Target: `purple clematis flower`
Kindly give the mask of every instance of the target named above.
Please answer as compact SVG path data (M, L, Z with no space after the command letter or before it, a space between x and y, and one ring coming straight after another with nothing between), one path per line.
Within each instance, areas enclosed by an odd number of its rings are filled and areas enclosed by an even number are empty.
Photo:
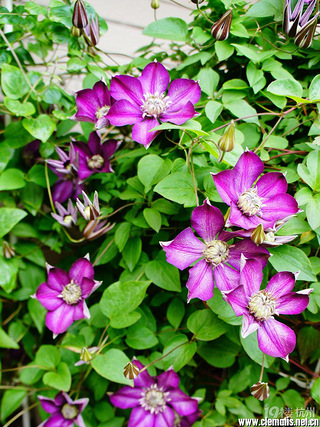
M113 405L122 409L133 408L128 423L128 427L145 427L182 426L189 426L192 424L174 424L180 417L185 418L196 414L198 410L198 403L197 399L191 398L180 390L179 385L179 377L171 368L156 377L151 377L146 370L138 374L137 378L134 379L134 387L125 386L117 392L109 394L110 400ZM134 364L140 369L144 367L138 360L134 360Z
M307 289L297 292L292 292L295 284L295 275L290 272L280 272L272 277L265 289L260 290L263 275L260 263L254 259L246 260L242 255L240 275L240 285L233 290L225 292L225 296L232 307L237 317L243 314L243 321L241 335L245 338L253 332L258 330L258 342L260 350L264 353L273 357L280 357L288 360L288 355L294 350L296 342L296 337L294 331L287 326L274 319L274 315L282 314L287 315L299 314L308 307L309 300L308 296L313 289Z
M76 105L78 110L76 114L70 118L74 120L94 123L96 128L99 129L109 124L108 115L109 110L112 102L111 99L110 92L107 86L103 81L98 81L93 87L93 89L86 89L76 92Z
M182 231L174 240L167 242L159 242L166 253L167 261L181 270L183 270L191 264L200 259L202 259L189 270L189 278L186 286L189 290L188 301L196 297L205 301L213 297L214 279L218 288L222 291L233 289L239 280L240 260L242 252L248 258L254 257L258 259L262 269L266 264L269 253L264 247L258 247L249 239L244 239L231 245L226 242L235 237L234 233L223 231L225 223L224 218L220 210L212 206L208 200L205 200L202 206L197 207L193 211L191 219L191 225L203 240L203 242L196 237L190 227Z
M90 260L86 257L77 260L71 267L68 273L61 269L47 265L48 276L47 281L39 286L34 297L48 310L46 317L46 326L53 332L54 337L61 333L64 333L74 321L84 318L90 318L90 314L85 301L102 283L94 280L94 270Z
M71 199L69 199L67 209L65 208L58 202L55 203L56 209L57 207L58 214L55 213L51 213L52 217L62 225L65 227L69 228L73 225L71 224L76 224L77 220L77 209L72 203Z
M42 396L38 396L42 407L45 411L51 414L49 418L39 425L39 427L70 427L75 424L80 427L86 427L81 414L84 409L87 405L89 401L89 398L84 398L73 401L67 394L63 392L59 392L54 399Z
M254 229L261 223L265 229L273 228L277 221L287 219L296 214L299 210L296 200L290 195L286 193L287 189L287 182L283 173L273 172L267 173L261 177L255 182L264 170L264 165L260 158L253 152L245 151L240 157L233 170L226 170L212 175L217 189L223 201L230 206L230 214L227 222L227 226L237 226L247 230Z
M201 90L198 82L188 79L177 79L172 82L166 96L165 93L170 81L169 73L162 64L154 62L147 65L139 78L122 75L118 75L111 80L110 91L113 98L118 101L110 108L108 116L111 124L116 126L133 125L132 134L133 139L147 148L160 131L149 131L160 124L159 122L169 122L180 125L195 116L194 104L196 104L200 98L201 94Z
M78 176L82 180L88 178L91 174L102 172L109 173L113 172L110 163L110 159L121 143L114 140L108 140L102 144L100 136L97 132L92 132L89 137L88 144L81 142L74 142L74 149L79 158Z

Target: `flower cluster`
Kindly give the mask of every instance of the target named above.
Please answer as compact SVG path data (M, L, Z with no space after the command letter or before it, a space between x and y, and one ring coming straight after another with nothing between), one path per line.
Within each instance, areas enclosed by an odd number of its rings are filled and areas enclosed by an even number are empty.
M242 337L245 337L258 329L258 341L260 349L266 354L276 357L287 358L294 348L296 340L295 334L290 328L274 319L274 315L283 314L299 314L308 306L310 289L292 293L295 282L293 273L280 272L272 278L266 289L260 290L263 269L266 265L269 253L265 246L282 244L292 240L295 236L278 237L274 235L282 225L299 211L296 200L287 193L287 183L284 175L277 172L266 173L260 177L264 168L263 163L255 153L247 151L242 154L233 170L226 170L213 175L214 182L223 202L230 206L226 222L219 209L210 205L207 199L202 205L194 209L191 219L191 225L202 240L195 237L190 227L182 231L174 240L160 243L166 253L167 261L182 270L195 263L190 270L187 285L189 292L188 300L197 297L205 301L213 296L214 282L234 310L237 316L243 315ZM236 231L227 231L224 227L237 227Z

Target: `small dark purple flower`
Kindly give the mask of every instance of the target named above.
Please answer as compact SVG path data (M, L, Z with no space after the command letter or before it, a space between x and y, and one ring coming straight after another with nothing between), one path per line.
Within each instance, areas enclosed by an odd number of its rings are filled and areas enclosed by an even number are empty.
M166 95L166 92L170 81L170 77L168 72L162 64L156 62L152 62L145 67L139 78L123 75L118 75L111 80L110 91L113 98L118 101L110 108L108 116L111 124L116 126L131 125L133 124L132 135L133 140L144 145L147 149L153 139L161 132L149 130L159 125L159 122L169 122L180 125L195 116L194 104L196 104L200 98L201 94L201 90L198 82L188 79L177 79L172 82Z
M113 172L110 163L110 159L121 143L114 140L105 141L102 145L101 139L97 132L92 132L89 137L88 144L81 142L73 142L75 152L79 155L79 162L78 175L81 180L85 179L94 173L104 172L109 173Z
M79 427L86 427L81 414L89 402L89 398L84 398L73 401L68 395L69 394L63 392L59 392L54 399L42 396L38 396L42 407L45 411L51 414L49 418L39 425L39 427L70 427L75 424Z
M273 172L267 173L258 179L264 169L263 161L253 152L245 151L240 157L233 170L226 170L212 175L217 189L223 201L230 206L230 214L226 226L237 226L247 230L254 229L261 223L265 229L272 229L275 225L277 221L283 220L295 215L299 210L297 202L291 195L287 194L287 182L283 173Z
M55 202L55 205L57 209L58 213L59 214L53 213L51 214L53 218L57 221L62 225L69 228L73 225L71 224L76 224L77 220L77 210L75 206L73 206L71 199L69 199L67 209L62 206L59 202Z
M110 400L113 405L122 409L133 408L128 423L128 427L149 427L176 426L186 427L192 425L184 423L174 424L182 419L186 422L189 416L195 421L194 417L198 412L198 403L197 399L191 398L180 390L179 385L179 377L171 368L156 377L151 377L146 370L138 374L134 381L134 387L125 386L117 392L109 394ZM138 360L134 360L134 364L141 370L143 366Z
M68 273L61 269L47 265L48 276L47 281L39 286L34 297L48 310L46 317L46 326L52 331L55 336L66 331L73 322L85 318L90 318L90 314L85 301L102 283L94 280L94 270L90 260L86 257L77 260L71 267Z
M260 350L264 353L273 357L287 358L290 353L294 350L296 342L296 337L294 331L287 326L274 319L274 315L290 315L299 314L308 307L309 300L308 296L313 289L307 289L297 292L292 292L295 284L295 275L290 272L280 272L272 277L265 289L260 290L263 275L260 263L254 259L245 259L242 255L240 274L240 285L230 291L224 292L225 296L235 312L236 316L243 315L242 329L241 333L244 338L258 329L258 342Z
M93 87L93 89L86 89L76 92L76 104L78 111L71 119L81 121L89 122L94 123L96 128L99 129L109 124L109 121L107 116L111 105L111 99L110 92L107 86L103 81L98 81Z
M191 219L191 225L203 240L203 242L197 238L190 227L184 230L172 241L160 243L166 253L167 261L181 270L183 270L193 263L199 260L189 271L189 278L186 286L189 289L188 300L196 297L205 301L213 297L214 280L219 289L223 291L232 289L239 280L240 260L242 252L248 258L254 257L258 258L262 269L266 264L269 253L264 247L258 247L249 239L244 239L233 244L226 243L236 236L232 232L228 232L223 230L225 223L224 218L220 210L212 206L208 200L205 200L202 206L197 207L193 211Z

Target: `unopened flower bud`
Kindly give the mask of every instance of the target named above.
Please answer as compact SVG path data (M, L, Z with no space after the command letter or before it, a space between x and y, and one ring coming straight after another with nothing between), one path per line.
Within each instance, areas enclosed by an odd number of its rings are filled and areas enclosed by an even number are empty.
M84 29L84 31L87 37L86 36L85 40L88 45L91 41L91 45L95 46L99 43L100 37L100 32L99 21L97 16L96 15L94 19L92 16L90 22Z
M229 152L233 150L235 143L235 127L233 119L228 127L227 127L225 132L221 137L218 142L218 147L224 152Z
M125 366L123 370L123 374L125 378L130 379L134 379L138 376L139 372L139 368L132 362L128 362Z
M79 29L81 29L85 28L88 24L88 19L86 11L85 6L82 0L76 0L74 8L72 20L73 26Z
M160 5L159 2L159 0L152 0L151 3L151 7L154 9L158 9Z
M203 2L205 0L191 0L191 2L195 4L199 4Z
M306 49L310 47L312 43L316 28L317 28L317 22L319 14L319 11L306 25L302 27L300 31L297 34L294 41L295 45L296 45L300 48Z
M6 241L4 241L2 242L3 250L3 256L7 259L9 259L15 256L15 251L11 245Z
M221 41L226 40L229 36L232 19L233 13L232 9L229 9L229 10L225 12L217 22L215 22L211 28L211 31L212 37L219 41Z
M261 401L262 401L268 398L270 393L270 389L268 383L258 381L258 382L251 386L251 394L257 399Z
M83 347L80 354L80 360L84 362L88 362L91 361L92 357L92 355L90 351L85 347Z
M257 245L258 245L262 244L265 240L266 234L265 236L264 228L262 224L259 224L253 231L251 234L251 240Z
M74 37L79 38L81 35L81 31L80 29L75 27L76 26L72 26L71 33Z

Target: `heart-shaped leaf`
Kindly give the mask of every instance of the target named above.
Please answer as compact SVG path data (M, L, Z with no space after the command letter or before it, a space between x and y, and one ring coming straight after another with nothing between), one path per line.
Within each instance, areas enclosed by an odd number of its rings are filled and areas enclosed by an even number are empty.
M22 123L24 127L31 135L37 139L41 140L42 142L46 142L55 130L56 125L53 119L46 115L41 115L35 119L24 119Z
M34 106L31 102L21 103L20 101L11 99L7 97L4 98L4 103L6 107L9 111L13 113L17 116L21 116L25 117L33 115L36 111Z
M69 390L71 386L71 375L68 366L65 362L61 362L57 368L56 372L48 372L43 376L43 380L44 384L45 384L61 391L65 391L65 392L69 391Z

